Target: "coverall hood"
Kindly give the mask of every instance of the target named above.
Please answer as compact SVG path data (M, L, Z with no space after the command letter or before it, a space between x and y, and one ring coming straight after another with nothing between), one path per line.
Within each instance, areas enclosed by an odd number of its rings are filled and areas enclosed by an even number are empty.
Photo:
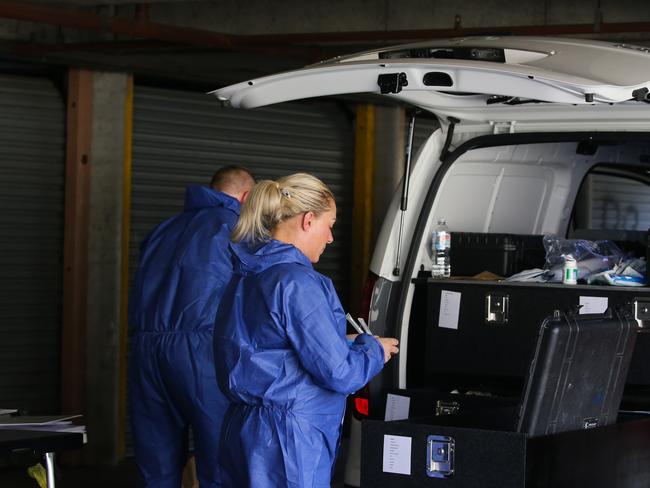
M207 207L224 207L235 212L238 216L240 211L240 204L237 199L227 194L202 185L189 185L186 189L184 208L186 210L196 210Z
M280 264L287 264L294 263L302 265L312 269L313 265L305 255L293 245L273 239L266 243L254 245L243 243L231 244L231 250L233 254L233 269L235 273L244 276L258 274L273 266Z

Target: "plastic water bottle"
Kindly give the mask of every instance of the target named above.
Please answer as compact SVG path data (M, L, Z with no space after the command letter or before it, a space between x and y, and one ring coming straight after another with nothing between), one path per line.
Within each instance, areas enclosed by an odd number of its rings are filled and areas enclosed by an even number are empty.
M437 278L449 278L451 273L450 258L450 254L451 238L450 233L444 218L440 218L436 227L432 235L432 242L431 242L433 258L432 271L432 277Z

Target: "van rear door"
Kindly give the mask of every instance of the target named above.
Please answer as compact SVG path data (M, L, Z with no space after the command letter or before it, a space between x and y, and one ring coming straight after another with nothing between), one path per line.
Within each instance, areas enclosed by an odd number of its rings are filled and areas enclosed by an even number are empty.
M610 104L636 105L649 99L650 85L650 54L647 49L586 40L510 37L485 37L435 41L398 46L337 58L296 70L246 81L210 92L233 107L252 108L292 100L331 95L369 93L390 97L445 116L451 115L464 120L483 121L524 121L544 118L557 120L562 115L576 122L594 118L588 107L603 105L609 107L607 117L610 121L619 117Z

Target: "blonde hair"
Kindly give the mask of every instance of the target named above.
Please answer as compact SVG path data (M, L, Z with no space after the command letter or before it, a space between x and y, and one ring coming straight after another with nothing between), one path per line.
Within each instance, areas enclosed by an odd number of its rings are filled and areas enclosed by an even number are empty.
M245 241L253 243L260 243L270 240L273 229L280 223L299 214L311 211L317 216L329 210L334 199L332 192L322 181L311 175L304 173L296 173L274 181L268 180L260 181L254 186L242 208L239 220L231 235L231 239L236 242Z

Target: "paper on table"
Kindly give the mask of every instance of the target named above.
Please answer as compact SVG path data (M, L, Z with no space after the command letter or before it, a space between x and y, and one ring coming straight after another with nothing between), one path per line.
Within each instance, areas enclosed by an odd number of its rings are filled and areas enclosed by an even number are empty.
M438 326L443 328L458 329L459 311L460 307L461 293L445 290L441 290L440 308Z
M55 423L53 424L35 425L28 426L24 425L18 426L12 426L12 429L27 430L33 430L55 432L86 433L86 425L76 425L69 423L62 423L64 424Z
M580 296L579 303L582 306L579 310L579 314L587 314L604 313L608 306L608 297L584 296Z
M81 417L81 415L71 415L65 416L61 415L57 416L49 415L51 416L22 416L0 417L0 428L14 428L18 426L33 426L53 424L71 424L70 420L72 419Z
M0 416L5 415L9 415L17 412L17 409L0 409Z
M401 420L408 419L410 404L410 397L392 394L388 393L387 397L385 415L385 421Z
M77 425L73 424L69 421L65 421L61 423L52 423L37 425L26 425L4 426L0 426L5 428L10 427L14 430L26 430L30 431L53 432L75 433L79 433L83 435L83 443L87 444L87 434L85 425Z
M411 475L411 445L412 441L411 437L391 435L384 435L383 458L383 472Z

